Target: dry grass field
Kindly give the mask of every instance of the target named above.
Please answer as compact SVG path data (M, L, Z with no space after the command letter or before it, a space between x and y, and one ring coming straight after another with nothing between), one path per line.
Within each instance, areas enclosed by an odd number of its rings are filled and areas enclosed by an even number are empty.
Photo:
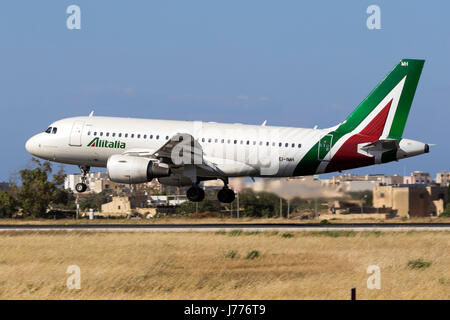
M304 232L290 233L275 232L245 233L239 230L234 232L139 233L53 232L32 233L28 232L1 232L0 237L0 299L349 299L351 287L357 287L357 299L450 299L450 232L355 232L349 231L308 233ZM69 276L66 272L68 265L78 265L81 269L81 290L69 290L66 286L66 281ZM366 281L369 276L366 272L369 265L378 265L381 269L381 290L367 290Z

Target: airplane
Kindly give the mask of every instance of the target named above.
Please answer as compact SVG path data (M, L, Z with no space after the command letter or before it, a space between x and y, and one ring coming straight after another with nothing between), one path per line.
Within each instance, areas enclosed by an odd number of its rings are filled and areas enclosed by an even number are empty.
M63 119L52 123L45 131L30 138L24 147L30 154L46 160L80 166L82 179L75 189L80 193L87 190L86 176L91 167L106 167L110 181L127 184L145 183L157 178L161 184L176 186L189 186L186 196L191 201L198 202L203 200L205 196L201 181L221 179L225 185L217 194L218 200L224 203L231 203L235 197L234 191L228 187L228 178L234 177L290 177L312 175L339 171L395 161L429 152L429 144L403 138L402 135L425 60L403 59L394 68L343 122L327 129L268 126L265 120L262 125L251 125L194 121L181 121L107 117L90 115Z

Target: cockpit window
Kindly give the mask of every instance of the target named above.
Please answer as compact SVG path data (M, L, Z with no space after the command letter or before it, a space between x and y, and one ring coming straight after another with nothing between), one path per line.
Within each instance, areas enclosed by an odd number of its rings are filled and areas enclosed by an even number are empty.
M57 128L55 127L53 127L52 132L54 134L56 134L57 130Z
M52 127L48 127L45 131L45 133L51 133Z

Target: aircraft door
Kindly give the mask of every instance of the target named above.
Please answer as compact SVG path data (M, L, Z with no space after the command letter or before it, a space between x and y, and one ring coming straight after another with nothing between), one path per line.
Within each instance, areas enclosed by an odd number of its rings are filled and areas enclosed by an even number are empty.
M70 136L69 145L72 146L81 146L81 138L82 132L85 122L83 121L75 121L73 124Z
M331 159L331 153L329 152L331 149L333 136L331 135L326 135L320 140L318 148L318 160L330 161Z

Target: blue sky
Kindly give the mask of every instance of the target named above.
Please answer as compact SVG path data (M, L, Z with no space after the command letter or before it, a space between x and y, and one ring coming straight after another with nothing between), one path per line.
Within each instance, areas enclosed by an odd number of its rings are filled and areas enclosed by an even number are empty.
M413 170L425 170L433 174L443 169L450 169L448 162L449 155L450 42L448 20L450 2L446 1L237 1L33 1L7 0L0 3L0 132L4 152L0 169L0 180L8 180L11 174L27 165L30 157L23 147L27 138L45 129L50 122L65 117L88 114L92 109L98 115L187 120L198 120L258 124L268 119L268 124L304 127L329 127L343 120L401 58L424 58L426 62L403 137L437 144L430 154L389 164L353 170L357 173L408 173ZM381 30L369 30L366 26L366 7L375 3L381 7ZM66 9L71 3L81 7L81 30L68 30L66 26ZM77 167L67 166L67 172L78 172Z

